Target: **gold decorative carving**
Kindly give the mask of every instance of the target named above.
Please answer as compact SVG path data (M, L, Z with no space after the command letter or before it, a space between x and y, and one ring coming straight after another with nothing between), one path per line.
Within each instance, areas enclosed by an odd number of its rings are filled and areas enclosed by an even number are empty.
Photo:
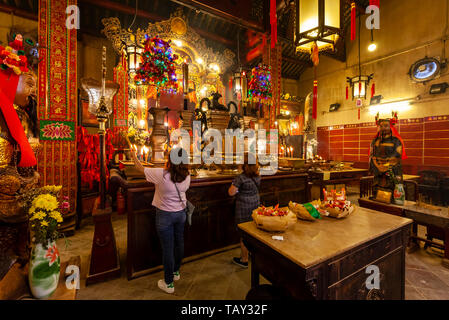
M234 64L235 53L226 48L222 53L218 52L214 52L211 48L206 46L205 39L201 37L190 27L182 10L182 8L178 8L171 16L168 20L154 23L149 23L145 31L139 28L134 34L130 30L122 29L121 24L119 19L115 17L103 18L102 22L105 27L102 31L111 42L114 49L120 56L124 49L126 41L135 37L138 42L144 44L146 34L152 37L157 35L164 40L177 40L182 41L182 47L175 47L174 52L181 55L186 54L191 58L192 63L195 67L193 71L199 74L206 70L212 64L217 64L220 68L220 73L223 73ZM198 60L203 61L199 64Z
M185 22L182 18L176 17L174 17L171 21L171 29L173 33L177 33L176 34L181 36L185 34L187 30L187 27Z

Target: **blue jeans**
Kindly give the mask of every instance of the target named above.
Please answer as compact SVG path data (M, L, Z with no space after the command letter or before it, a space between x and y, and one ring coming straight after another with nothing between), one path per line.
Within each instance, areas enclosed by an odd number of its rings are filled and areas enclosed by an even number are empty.
M179 271L184 253L184 227L186 219L186 211L182 210L177 212L168 212L156 208L156 227L161 244L162 249L164 272L164 276L166 284L169 284L173 282L173 274L175 271Z

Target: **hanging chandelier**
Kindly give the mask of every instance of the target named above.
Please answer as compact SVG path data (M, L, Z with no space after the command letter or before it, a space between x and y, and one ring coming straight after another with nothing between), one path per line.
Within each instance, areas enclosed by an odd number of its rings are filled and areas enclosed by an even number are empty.
M333 50L340 36L342 28L341 21L340 0L295 0L296 8L296 28L295 37L296 51L308 53L311 53L315 42L318 47L318 51Z

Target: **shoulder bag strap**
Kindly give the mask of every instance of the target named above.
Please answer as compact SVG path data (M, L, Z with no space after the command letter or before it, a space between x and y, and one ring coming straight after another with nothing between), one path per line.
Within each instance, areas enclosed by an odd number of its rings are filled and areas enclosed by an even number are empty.
M178 194L179 199L182 204L184 204L181 197L179 190L175 182L174 184Z

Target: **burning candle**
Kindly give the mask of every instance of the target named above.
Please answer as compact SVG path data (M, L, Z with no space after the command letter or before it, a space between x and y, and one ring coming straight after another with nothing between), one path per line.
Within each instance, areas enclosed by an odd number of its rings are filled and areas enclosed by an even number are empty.
M148 147L144 146L143 147L143 153L144 157L143 160L147 162L148 162L148 159L149 151Z

